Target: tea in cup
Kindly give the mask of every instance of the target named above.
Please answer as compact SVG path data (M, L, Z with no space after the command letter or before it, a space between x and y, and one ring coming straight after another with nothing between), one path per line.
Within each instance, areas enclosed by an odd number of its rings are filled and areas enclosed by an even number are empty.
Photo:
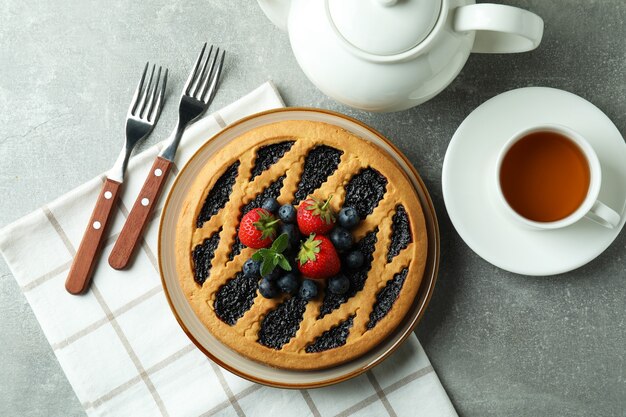
M553 124L547 124L526 129L516 134L504 145L498 157L496 167L497 197L505 211L513 218L525 225L539 229L555 229L568 226L586 217L608 228L615 228L620 223L620 215L612 209L598 200L601 183L601 167L597 155L589 143L578 133L567 127Z

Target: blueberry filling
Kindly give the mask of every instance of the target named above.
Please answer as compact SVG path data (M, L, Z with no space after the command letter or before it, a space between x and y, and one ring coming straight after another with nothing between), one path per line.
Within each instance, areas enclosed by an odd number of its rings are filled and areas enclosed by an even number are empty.
M286 152L291 148L295 141L286 141L268 145L259 148L256 154L255 164L251 172L250 182L251 181L263 172L268 169L274 164L279 161Z
M324 183L327 179L337 168L339 164L341 156L344 152L328 146L322 145L314 148L308 153L305 160L302 174L296 191L294 197L293 204L296 205L301 201L305 199Z
M251 201L242 207L241 212L241 216L240 218L254 208L260 208L265 198L278 198L282 187L285 176L281 176L260 193ZM231 260L240 253L244 246L240 241L236 233L235 240L231 247L231 252L229 255L229 260ZM239 230L239 226L237 226L237 233Z
M366 168L361 171L352 177L345 188L346 192L344 206L354 207L357 211L361 219L363 219L372 212L384 195L386 191L387 179L377 171L371 168Z
M354 315L334 327L326 331L312 343L305 348L306 353L314 353L332 349L345 345L350 332L350 328L352 327Z
M387 261L390 262L393 258L399 254L401 250L405 249L412 240L408 215L405 209L401 204L396 207L396 212L392 218L392 233L387 255Z
M281 349L290 339L294 337L299 327L308 302L299 297L292 297L281 304L275 309L267 314L263 320L258 334L258 343L277 350Z
M240 162L236 161L227 168L225 172L221 175L207 195L207 196L196 221L196 227L200 228L207 221L221 209L225 206L229 199L234 184L237 177Z
M244 276L242 272L238 272L235 277L229 280L218 290L214 303L215 314L223 321L229 325L234 325L244 314L247 311L252 307L256 293L258 282L257 278Z
M377 239L376 235L379 229L373 231L369 232L356 244L356 248L362 252L364 256L364 260L363 264L360 268L353 270L345 271L346 276L350 282L350 286L347 292L341 295L332 293L327 291L324 295L324 299L320 308L320 312L319 319L330 313L344 303L362 289L364 285L373 260L373 255Z
M392 307L399 295L408 273L408 268L404 268L403 270L396 274L394 276L391 280L389 280L383 289L379 291L376 297L377 301L374 305L373 310L370 314L370 319L366 326L368 330L373 328L381 319L385 317Z
M194 275L194 279L198 284L202 285L208 277L211 269L211 263L220 240L219 234L221 230L221 228L209 238L204 240L202 244L197 245L193 250L192 255Z

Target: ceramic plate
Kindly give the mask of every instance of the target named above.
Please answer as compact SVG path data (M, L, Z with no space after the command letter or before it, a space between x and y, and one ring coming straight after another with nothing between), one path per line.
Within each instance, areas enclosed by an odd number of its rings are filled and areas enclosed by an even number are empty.
M179 173L167 198L159 229L159 262L162 281L169 303L180 325L197 347L218 364L236 374L258 383L285 388L313 388L340 382L356 376L375 366L394 351L410 334L423 314L432 294L437 274L439 258L439 234L436 216L430 197L420 177L407 159L384 137L366 125L342 115L322 110L290 108L273 110L248 117L231 125L205 143ZM272 368L243 357L222 344L209 332L195 315L188 303L179 285L175 269L174 247L176 223L183 200L199 171L217 150L247 131L263 125L285 120L309 120L333 124L374 143L392 156L405 171L417 191L425 215L429 244L427 262L420 290L413 306L405 319L392 335L371 351L353 361L333 368L316 371L297 371Z
M497 96L484 103L471 113L460 126L450 142L443 165L442 183L444 199L451 221L462 238L479 256L502 269L521 274L542 276L568 272L589 262L598 256L614 241L626 222L624 211L626 200L626 145L620 133L608 117L591 103L573 94L552 88L533 87L514 90ZM622 216L620 224L615 229L607 229L587 219L558 230L531 230L517 224L498 208L495 198L496 158L503 144L519 130L538 124L560 124L571 128L584 136L597 153L602 169L602 182L599 199Z

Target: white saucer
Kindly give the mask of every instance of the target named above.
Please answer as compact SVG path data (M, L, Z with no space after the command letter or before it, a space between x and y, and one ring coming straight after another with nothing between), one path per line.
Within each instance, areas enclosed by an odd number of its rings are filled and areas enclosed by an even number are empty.
M450 143L443 164L442 183L444 200L450 219L460 235L473 251L489 262L503 269L520 274L541 276L568 272L589 262L598 256L613 242L626 222L624 211L626 200L626 145L620 133L608 117L591 103L573 94L557 89L534 87L514 90L499 95L482 104L467 117L457 130ZM569 227L550 231L529 230L517 224L497 207L493 198L495 183L495 164L498 151L514 133L526 127L543 123L554 123L568 126L583 135L595 149L602 167L602 186L599 199L622 215L618 228L608 229L584 219Z

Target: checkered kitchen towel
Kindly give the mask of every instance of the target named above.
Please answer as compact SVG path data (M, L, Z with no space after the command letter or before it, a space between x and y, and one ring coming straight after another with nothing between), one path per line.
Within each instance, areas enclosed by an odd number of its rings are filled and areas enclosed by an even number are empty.
M65 278L102 184L102 176L94 179L0 231L0 249L37 318L68 379L89 416L294 416L370 415L375 416L457 416L416 337L412 336L402 347L381 365L357 378L333 387L299 391L268 388L240 378L218 367L197 350L177 324L166 301L160 282L156 257L158 224L154 220L149 227L137 260L129 271L114 271L106 262L110 250L159 148L159 144L134 158L130 164L125 190L90 291L84 296L71 296L64 289ZM205 140L233 121L256 112L285 105L271 83L266 83L236 102L196 123L186 132L177 156L177 163L180 167Z

